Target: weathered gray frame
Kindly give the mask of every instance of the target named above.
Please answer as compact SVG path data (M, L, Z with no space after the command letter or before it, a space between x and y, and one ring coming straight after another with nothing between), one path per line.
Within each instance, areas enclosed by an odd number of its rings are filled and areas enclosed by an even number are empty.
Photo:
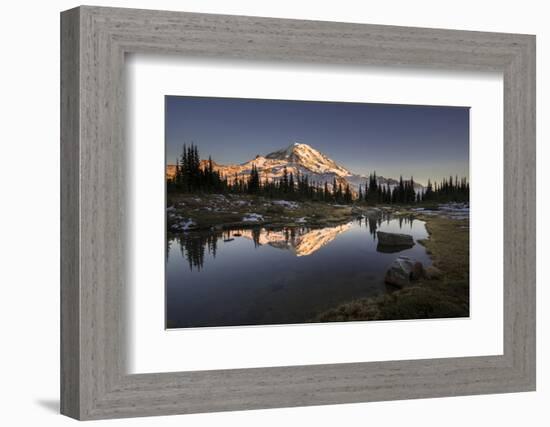
M84 6L61 13L61 334L61 413L79 419L92 419L330 404L473 394L527 391L535 390L535 36L356 24L93 7ZM124 57L129 52L171 53L190 56L276 60L330 64L411 66L466 70L488 70L504 72L504 355L494 356L208 371L128 375L125 371L125 220Z

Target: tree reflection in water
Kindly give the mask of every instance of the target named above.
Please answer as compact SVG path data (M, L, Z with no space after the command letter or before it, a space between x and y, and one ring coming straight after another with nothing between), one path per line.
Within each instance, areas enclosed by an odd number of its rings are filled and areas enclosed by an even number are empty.
M367 227L369 232L373 237L373 239L376 239L376 234L378 229L385 221L389 226L390 220L397 219L399 226L400 229L407 225L412 230L414 219L414 215L407 215L397 216L397 218L393 215L388 213L381 213L376 215L369 215L365 217L365 227Z
M206 231L183 233L176 235L174 239L178 245L183 257L188 261L190 269L201 271L204 267L205 255L209 254L215 259L218 248L219 240L229 242L237 238L243 237L251 240L256 248L266 244L279 249L292 250L296 256L305 256L310 255L333 240L341 233L348 230L353 222L357 223L362 229L363 225L375 241L377 231L384 221L389 225L391 220L397 219L400 229L408 225L412 230L414 218L411 214L397 217L383 212L377 214L360 217L348 223L329 227L285 227L278 229L268 229L260 227L234 229L219 231ZM166 254L172 247L169 243Z

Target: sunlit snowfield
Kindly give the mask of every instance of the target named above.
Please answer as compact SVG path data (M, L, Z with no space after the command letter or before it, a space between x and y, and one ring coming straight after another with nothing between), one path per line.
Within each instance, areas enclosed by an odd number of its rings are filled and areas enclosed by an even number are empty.
M429 266L431 261L424 247L416 242L428 237L424 222L410 217L395 218L390 215L377 215L357 219L344 224L320 228L297 227L268 230L262 227L215 232L205 231L182 234L168 241L166 279L167 328L303 323L311 321L317 314L346 301L391 292L396 289L384 283L384 274L397 255L409 256ZM394 254L379 246L376 235L377 231L409 234L413 236L414 246Z

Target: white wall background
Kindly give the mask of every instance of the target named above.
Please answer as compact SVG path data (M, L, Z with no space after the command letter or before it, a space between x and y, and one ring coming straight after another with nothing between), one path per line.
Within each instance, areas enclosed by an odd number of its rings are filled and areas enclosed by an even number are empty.
M11 426L24 425L61 426L73 423L70 419L58 415L59 301L59 11L79 5L74 1L46 1L6 2L2 5L0 87L0 295L0 311L2 331L0 390L0 423ZM97 5L175 10L368 23L527 33L537 34L538 76L538 219L548 217L549 193L543 184L550 180L550 172L543 166L550 160L548 147L549 125L543 121L550 115L548 80L550 73L550 28L544 2L535 0L511 1L493 1L465 0L450 2L422 0L376 2L343 0L333 2L287 0L267 1L242 0L126 1L118 0L98 1ZM549 255L548 225L538 221L538 392L527 393L299 408L108 421L108 425L125 426L168 425L206 426L223 425L256 426L303 425L330 426L352 424L463 427L469 425L528 426L545 426L550 424L550 373L548 359L550 336L546 324L550 318L548 307L550 293L544 287L550 283L550 276L543 266Z

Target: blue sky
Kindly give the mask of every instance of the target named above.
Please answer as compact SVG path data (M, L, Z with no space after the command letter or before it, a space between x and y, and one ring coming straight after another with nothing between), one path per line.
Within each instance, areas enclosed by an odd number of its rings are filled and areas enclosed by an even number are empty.
M264 155L297 142L308 144L331 158L354 173L367 174L374 171L385 177L413 176L415 180L424 183L430 178L437 181L448 175L469 176L469 107L322 102L225 98L167 96L165 107L166 155L168 164L174 163L184 143L194 142L198 147L202 159L210 155L218 164L242 163L253 158L258 154Z

